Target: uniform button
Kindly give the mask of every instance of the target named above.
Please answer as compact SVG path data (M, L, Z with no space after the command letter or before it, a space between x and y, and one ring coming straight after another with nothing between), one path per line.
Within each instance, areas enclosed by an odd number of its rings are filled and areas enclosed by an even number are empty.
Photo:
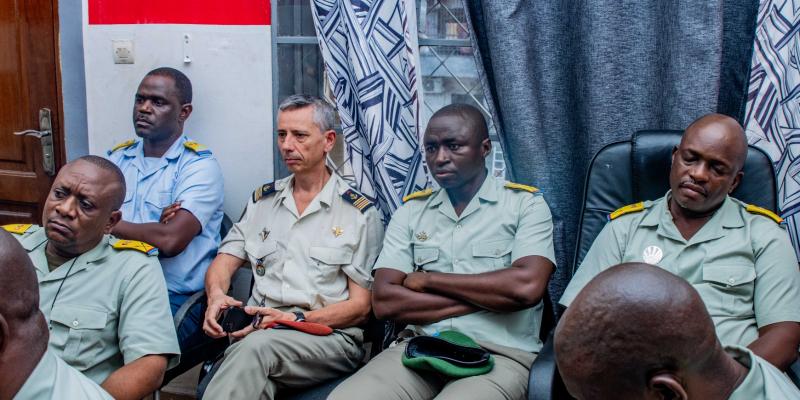
M80 324L79 323L77 320L74 320L72 323L73 326L76 327Z
M729 284L732 285L735 283L735 279L734 278L730 278L728 281Z
M459 261L459 259L454 259L454 263L458 263Z
M456 227L458 229L462 228L461 227L461 224L457 224Z

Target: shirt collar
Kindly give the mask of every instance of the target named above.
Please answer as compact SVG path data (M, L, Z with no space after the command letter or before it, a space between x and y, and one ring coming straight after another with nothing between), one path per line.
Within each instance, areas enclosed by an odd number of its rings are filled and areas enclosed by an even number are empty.
M88 267L89 264L96 262L105 258L110 250L110 235L104 235L96 246L90 250L74 258L69 260L51 272L48 267L46 255L46 243L48 242L44 227L24 240L23 246L29 254L36 268L42 272L45 277L41 282L62 279L66 276L67 270L70 269L68 264L75 263L71 269L70 276ZM66 269L63 265L67 265Z
M487 173L487 175L476 194L470 202L471 203L476 198L491 202L498 202L498 189L496 184L496 178ZM446 200L449 202L449 197L445 189L437 189L427 206L432 208L438 206Z
M306 216L320 209L322 204L329 208L333 203L335 195L343 194L350 186L345 183L337 185L338 180L341 179L335 172L328 170L332 174L321 190L309 204L304 212ZM294 173L286 178L285 185L276 197L277 202L282 203L288 199L293 206L295 201L291 197L294 185ZM293 208L286 205L290 210ZM338 192L336 189L338 185Z
M733 358L737 362L748 369L748 373L729 398L729 400L747 400L761 397L764 384L763 376L756 370L758 367L757 362L751 352L745 348L738 346L725 346L725 352Z
M724 236L724 228L736 228L744 226L744 221L738 209L737 202L727 195L721 206L705 224L688 242L696 243L714 239ZM640 222L640 226L658 226L661 233L665 236L679 238L683 240L674 225L672 213L669 210L669 200L671 197L671 191L667 191L664 197L656 200L648 213Z
M183 143L189 139L185 135L181 135L168 149L162 157L163 158L170 160L178 158L183 152ZM138 156L143 158L144 157L142 140L137 139L134 144L123 150L123 154L127 157L134 157Z

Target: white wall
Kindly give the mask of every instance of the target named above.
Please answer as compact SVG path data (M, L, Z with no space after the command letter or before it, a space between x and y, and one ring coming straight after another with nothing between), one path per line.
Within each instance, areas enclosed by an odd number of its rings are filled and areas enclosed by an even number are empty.
M159 24L133 25L89 25L85 22L83 27L89 150L93 154L102 154L117 143L135 137L131 120L134 95L140 81L149 70L162 66L174 67L185 73L192 80L194 110L185 127L187 135L210 148L220 162L225 178L225 211L233 220L237 219L255 187L273 179L271 65L270 26L167 25ZM134 64L115 64L112 55L112 40L134 40ZM183 34L190 34L191 63L184 63ZM85 0L83 21L88 21Z

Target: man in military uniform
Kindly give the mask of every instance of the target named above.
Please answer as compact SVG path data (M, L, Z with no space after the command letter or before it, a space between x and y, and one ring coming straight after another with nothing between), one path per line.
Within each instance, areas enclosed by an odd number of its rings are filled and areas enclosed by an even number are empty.
M110 395L99 386L56 356L52 350L48 349L48 339L49 335L45 318L39 308L39 297L35 270L23 248L10 234L0 230L0 280L0 330L0 399L32 400L67 399L111 399Z
M700 293L715 324L717 333L723 344L746 346L756 354L782 369L786 369L795 359L800 340L800 274L797 261L788 236L780 223L781 219L767 210L745 204L729 196L741 180L748 145L742 128L733 118L712 113L699 119L687 128L679 145L673 150L669 192L662 198L624 207L610 215L611 220L599 234L560 300L564 306L569 306L582 287L601 271L613 265L625 262L644 262L657 265L687 280Z
M323 100L309 96L298 95L287 98L278 108L278 145L283 159L292 175L276 182L266 184L256 190L241 219L224 239L206 277L208 301L204 329L211 337L224 337L226 333L217 321L223 309L242 304L226 295L234 271L248 261L254 270L255 283L246 313L259 316L260 322L229 334L238 341L227 349L223 363L210 382L204 397L212 399L235 398L274 398L278 386L299 387L323 381L354 370L363 358L363 332L358 326L367 320L370 312L371 271L383 236L383 227L378 213L371 202L348 186L346 182L326 167L325 160L335 142L334 110ZM326 336L315 336L289 329L267 329L274 321L308 321L333 327L336 331Z
M407 196L404 205L395 212L387 230L383 248L376 265L373 305L376 316L406 324L418 335L434 335L441 331L455 330L474 340L494 356L494 368L486 374L457 379L444 377L437 373L407 368L400 362L407 343L399 344L383 352L334 390L330 399L345 399L520 399L525 397L530 367L542 345L539 332L543 309L541 300L554 267L551 214L542 196L533 187L499 181L487 173L484 160L491 150L485 118L475 107L457 104L445 107L434 114L427 127L423 143L428 168L442 189L428 190Z
M104 158L93 156L84 156L64 166L57 175L45 203L42 219L43 227L28 225L7 225L3 228L14 234L28 254L35 268L39 284L40 299L39 306L48 322L50 330L49 348L58 356L101 386L117 399L139 399L158 388L169 360L176 362L179 351L166 293L166 287L155 249L141 242L115 239L108 234L122 217L119 209L125 194L124 177L116 166Z
M800 392L782 372L746 348L738 346L721 346L712 321L701 297L685 280L658 267L639 263L612 266L600 273L581 290L561 319L555 333L555 356L564 382L570 394L578 399L606 400L627 399L709 399L750 400L800 399Z
M167 285L173 315L192 294L203 289L205 273L216 253L220 239L220 227L223 217L223 178L219 164L208 149L183 135L183 125L192 113L192 86L188 78L181 72L172 68L158 68L148 73L138 87L133 108L133 121L136 134L142 140L128 140L109 151L109 159L121 169L125 177L127 189L122 207L122 220L114 228L113 233L116 237L147 242L157 248ZM201 330L203 315L202 304L197 304L188 313L178 332L179 343L184 354L208 340Z

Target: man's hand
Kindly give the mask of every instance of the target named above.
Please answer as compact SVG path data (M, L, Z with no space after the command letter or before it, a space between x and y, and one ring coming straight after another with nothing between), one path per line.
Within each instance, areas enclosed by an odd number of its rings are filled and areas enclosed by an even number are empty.
M203 325L203 331L210 337L215 338L221 338L226 336L226 333L217 321L224 310L232 306L242 307L242 302L226 295L219 295L208 299L208 304Z
M171 219L175 216L177 212L181 207L181 202L177 201L162 210L162 213L159 219L159 223L168 224Z
M274 308L266 307L247 306L244 309L247 314L260 316L260 320L255 329L251 324L238 331L230 333L230 336L236 339L241 339L258 329L264 329L271 325L275 321L279 320L292 321L296 320L296 316L292 313L283 312Z
M425 286L428 280L429 274L425 272L414 272L407 274L402 284L405 288L421 293L425 293Z

